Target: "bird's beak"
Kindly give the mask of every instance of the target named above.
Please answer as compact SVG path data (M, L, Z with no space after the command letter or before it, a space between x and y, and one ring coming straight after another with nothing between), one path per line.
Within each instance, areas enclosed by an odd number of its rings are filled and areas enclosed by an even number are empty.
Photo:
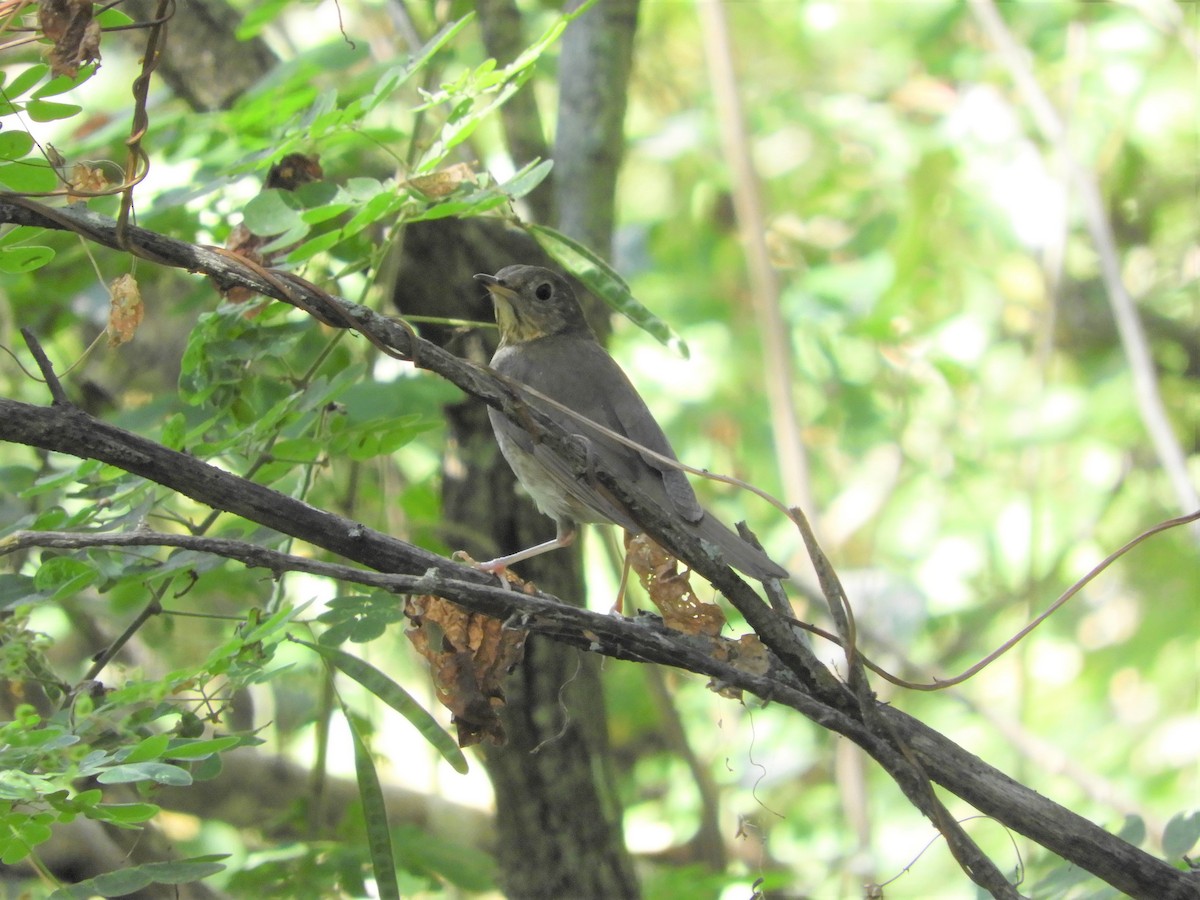
M484 273L474 275L474 278L482 283L493 296L498 296L505 299L509 299L516 296L516 291L509 287L500 279L492 275Z

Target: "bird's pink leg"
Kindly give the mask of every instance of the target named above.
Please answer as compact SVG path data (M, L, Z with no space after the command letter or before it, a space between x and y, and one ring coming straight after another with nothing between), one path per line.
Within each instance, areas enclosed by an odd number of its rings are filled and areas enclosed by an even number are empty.
M474 567L483 571L494 573L499 573L515 563L573 544L579 531L572 524L564 525L559 522L556 537L550 540L514 553L488 561L475 563Z

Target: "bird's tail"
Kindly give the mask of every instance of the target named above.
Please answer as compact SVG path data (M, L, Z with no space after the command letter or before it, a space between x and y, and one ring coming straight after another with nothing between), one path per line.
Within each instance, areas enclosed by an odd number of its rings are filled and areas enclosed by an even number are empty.
M698 537L715 545L720 549L726 562L736 569L758 580L773 578L784 579L788 577L788 572L769 558L763 551L754 546L726 527L710 513L706 511L702 519L694 527Z

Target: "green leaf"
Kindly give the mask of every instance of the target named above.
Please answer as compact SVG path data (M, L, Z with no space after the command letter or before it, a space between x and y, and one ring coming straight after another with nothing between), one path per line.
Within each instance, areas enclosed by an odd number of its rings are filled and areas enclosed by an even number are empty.
M415 72L424 66L442 47L456 36L474 17L474 13L469 13L460 19L445 26L419 49L408 61L385 72L376 84L372 92L365 98L364 111L369 113L384 102Z
M239 41L247 41L259 34L263 29L276 19L281 11L290 4L292 0L261 0L247 11L237 26L236 34Z
M0 158L11 160L21 159L29 153L35 145L33 137L25 131L6 131L0 133Z
M118 825L132 825L148 821L158 814L160 808L154 804L146 803L130 803L128 804L98 804L88 812L88 817L98 820L111 822Z
M383 417L350 425L344 424L344 420L339 420L334 430L335 436L330 448L335 455L344 454L357 461L363 461L392 453L412 440L418 435L435 427L438 423L419 414L401 416Z
M166 758L176 760L187 759L201 759L234 747L241 743L242 739L236 736L228 736L217 738L176 742L162 755Z
M349 198L352 204L364 204L387 189L386 185L377 179L359 176L348 179L343 188L345 196Z
M432 716L403 689L385 674L369 664L354 656L335 647L323 646L295 638L290 638L295 642L314 650L333 666L362 685L374 695L405 717L434 747L457 772L466 773L469 768L465 757L454 741Z
M75 76L60 75L55 77L35 91L31 96L35 99L40 99L51 96L56 96L78 87L90 78L95 72L97 67L94 63L81 68Z
M92 584L100 581L100 574L92 565L79 559L59 555L43 561L34 577L34 584L38 591L48 594L51 600L57 600L72 596Z
M431 834L413 825L402 825L394 829L397 859L401 868L418 875L432 874L470 892L495 890L495 860L482 851L447 840L444 836Z
M292 192L279 189L269 189L263 191L247 203L243 211L244 225L256 234L266 236L278 234L300 227L308 230L301 216L301 205Z
M10 82L4 85L4 94L9 101L15 101L42 80L49 71L49 65L39 63L31 66L19 74Z
M182 413L178 412L168 418L162 425L160 433L160 439L164 446L178 451L183 448L187 432L187 420Z
M24 246L0 248L0 271L15 274L32 271L43 267L53 260L56 251L49 247L34 245L24 245Z
M302 220L309 225L317 225L341 215L354 206L350 201L339 201L305 209L301 216Z
M614 269L588 248L554 229L534 224L524 226L549 255L575 276L613 309L625 316L662 343L678 352L685 358L689 355L686 344L668 325L635 299L626 283Z
M117 756L121 762L128 764L144 762L161 758L171 739L170 734L157 734L143 740L138 744L130 748L128 752Z
M167 862L155 862L103 874L90 879L60 888L50 895L50 900L86 900L97 895L103 897L118 897L138 891L154 884L167 884L174 885L195 882L223 871L227 867L218 860L228 859L227 853Z
M29 158L0 166L0 184L17 193L46 193L60 188L60 181L57 172L44 160Z
M134 21L130 16L119 9L115 8L109 8L97 14L96 21L103 30L111 29L131 25Z
M353 740L356 775L374 876L376 880L378 895L383 900L400 900L400 895L384 798L373 759L349 710L342 703L342 712L349 726Z
M518 199L527 195L545 180L553 168L553 160L535 160L524 167L511 178L499 186L499 190L506 194L510 199Z
M1180 858L1192 848L1200 838L1200 811L1193 811L1188 813L1180 813L1172 817L1167 824L1164 831L1162 842L1164 856L1169 862Z
M388 190L380 193L370 199L352 218L342 229L343 236L349 236L355 234L379 220L386 217L390 219L404 201L404 195L394 191Z
M75 104L67 104L42 100L32 100L26 104L26 112L34 122L49 122L68 118L75 115L83 108Z
M288 254L288 261L294 263L304 261L335 246L344 239L345 235L338 231L324 233L306 241Z
M97 777L98 782L105 784L113 784L149 781L172 786L187 786L193 783L192 776L185 769L169 764L149 762L141 762L133 764L114 766L101 772Z
M487 211L506 205L509 201L505 195L497 193L483 196L482 200L460 200L443 202L429 207L421 212L408 217L407 221L427 221L445 218L454 216L465 217L472 215L479 215ZM473 195L477 197L482 195Z

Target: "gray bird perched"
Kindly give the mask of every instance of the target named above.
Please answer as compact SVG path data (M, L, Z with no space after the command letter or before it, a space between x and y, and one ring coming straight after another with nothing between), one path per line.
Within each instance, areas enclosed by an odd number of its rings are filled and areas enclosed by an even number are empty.
M512 264L494 275L476 274L494 300L501 341L490 365L497 371L536 390L602 426L672 460L677 458L662 430L626 375L597 341L567 280L547 268ZM572 466L494 408L489 408L490 421L503 455L540 510L557 522L555 539L480 565L493 572L514 563L573 543L579 523L612 522L635 534L641 531L625 507L599 484L577 475ZM585 437L590 451L607 469L636 486L696 537L719 547L728 563L756 579L788 577L786 571L703 509L684 473L620 443L560 411L544 406L540 409L569 433Z

